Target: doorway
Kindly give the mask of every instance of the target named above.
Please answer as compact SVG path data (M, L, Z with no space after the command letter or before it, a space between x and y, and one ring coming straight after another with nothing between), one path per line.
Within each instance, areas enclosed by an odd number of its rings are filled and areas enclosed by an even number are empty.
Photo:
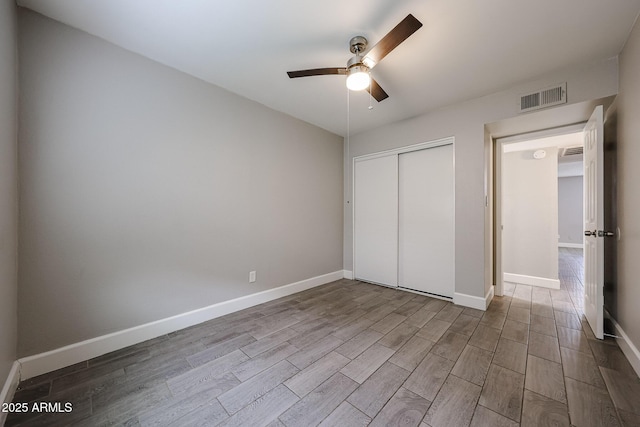
M572 269L562 269L572 263L582 249L582 171L583 125L575 125L541 132L537 132L497 139L495 149L496 183L496 239L496 294L501 296L505 283L520 284L556 289L561 289L561 282L571 271L573 279L582 284L581 274ZM583 307L582 297L576 293L582 288L576 287L572 296ZM567 191L574 191L569 201L566 196ZM567 187L566 183L575 184L572 188ZM563 260L569 255L573 256L571 260Z

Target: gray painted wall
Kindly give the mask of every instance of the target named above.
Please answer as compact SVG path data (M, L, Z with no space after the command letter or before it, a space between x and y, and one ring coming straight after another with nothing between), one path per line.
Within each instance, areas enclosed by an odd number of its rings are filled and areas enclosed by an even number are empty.
M617 134L618 154L617 158L618 170L617 188L618 206L618 225L622 232L621 239L618 244L618 259L617 312L616 319L637 348L640 348L640 311L637 307L640 303L640 264L638 260L640 252L640 191L638 187L640 180L640 119L640 81L638 77L640 73L640 22L637 22L620 56L620 87L618 99L618 129Z
M17 202L17 54L17 33L16 8L14 1L0 1L0 389L4 384L12 364L16 359L17 333L17 231L18 227Z
M26 10L20 10L20 133L21 224L19 312L20 329L19 356L26 356L224 301L342 269L342 138ZM257 270L257 283L248 284L249 270Z
M558 177L558 231L560 243L583 244L583 176L574 176L570 177Z
M539 159L534 159L532 150L504 153L502 160L502 223L504 227L502 235L502 248L503 272L508 273L557 280L558 276L558 206L557 147L546 147L546 157Z
M589 66L561 70L498 93L430 112L411 119L376 128L350 137L348 154L345 158L346 182L344 210L345 223L344 244L344 269L353 271L351 190L351 166L353 157L451 136L455 137L454 151L455 161L455 220L456 292L483 298L492 285L491 274L485 274L491 263L490 246L484 243L490 238L485 231L491 229L486 223L491 220L490 209L485 203L487 165L485 153L490 144L485 140L485 125L509 118L518 116L519 95L558 83L566 81L570 102L577 103L617 94L618 84L617 58ZM390 99L383 102L395 102L390 91Z

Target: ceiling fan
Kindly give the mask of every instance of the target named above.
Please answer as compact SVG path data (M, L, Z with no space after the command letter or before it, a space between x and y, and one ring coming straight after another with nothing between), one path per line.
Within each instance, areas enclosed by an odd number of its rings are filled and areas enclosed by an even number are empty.
M295 78L322 75L347 75L346 85L351 90L361 90L366 89L379 103L389 96L370 75L370 70L394 49L420 28L423 24L411 14L409 14L363 56L368 44L367 38L360 36L353 37L350 41L350 51L356 55L347 62L347 67L321 68L286 72L290 78Z

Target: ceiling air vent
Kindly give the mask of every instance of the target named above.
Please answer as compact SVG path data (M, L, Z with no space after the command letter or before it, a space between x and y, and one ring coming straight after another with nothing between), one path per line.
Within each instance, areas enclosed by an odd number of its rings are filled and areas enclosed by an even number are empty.
M538 91L520 96L520 112L526 112L565 103L567 102L566 95L566 82L554 86L542 89Z
M575 147L567 147L560 150L560 157L572 156L575 155L582 155L583 153L583 146L577 146Z

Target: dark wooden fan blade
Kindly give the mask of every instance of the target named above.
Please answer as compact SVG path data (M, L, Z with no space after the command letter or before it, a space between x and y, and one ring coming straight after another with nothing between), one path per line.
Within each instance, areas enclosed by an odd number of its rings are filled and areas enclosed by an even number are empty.
M323 68L303 70L295 71L291 71L287 72L288 76L291 78L306 77L310 76L325 75L342 74L346 74L346 68L342 67L343 68Z
M387 98L389 96L374 79L371 79L371 87L366 89L378 102L380 102Z
M365 56L363 62L370 68L372 68L400 44L420 28L424 25L411 14L410 14L405 18L376 44Z

